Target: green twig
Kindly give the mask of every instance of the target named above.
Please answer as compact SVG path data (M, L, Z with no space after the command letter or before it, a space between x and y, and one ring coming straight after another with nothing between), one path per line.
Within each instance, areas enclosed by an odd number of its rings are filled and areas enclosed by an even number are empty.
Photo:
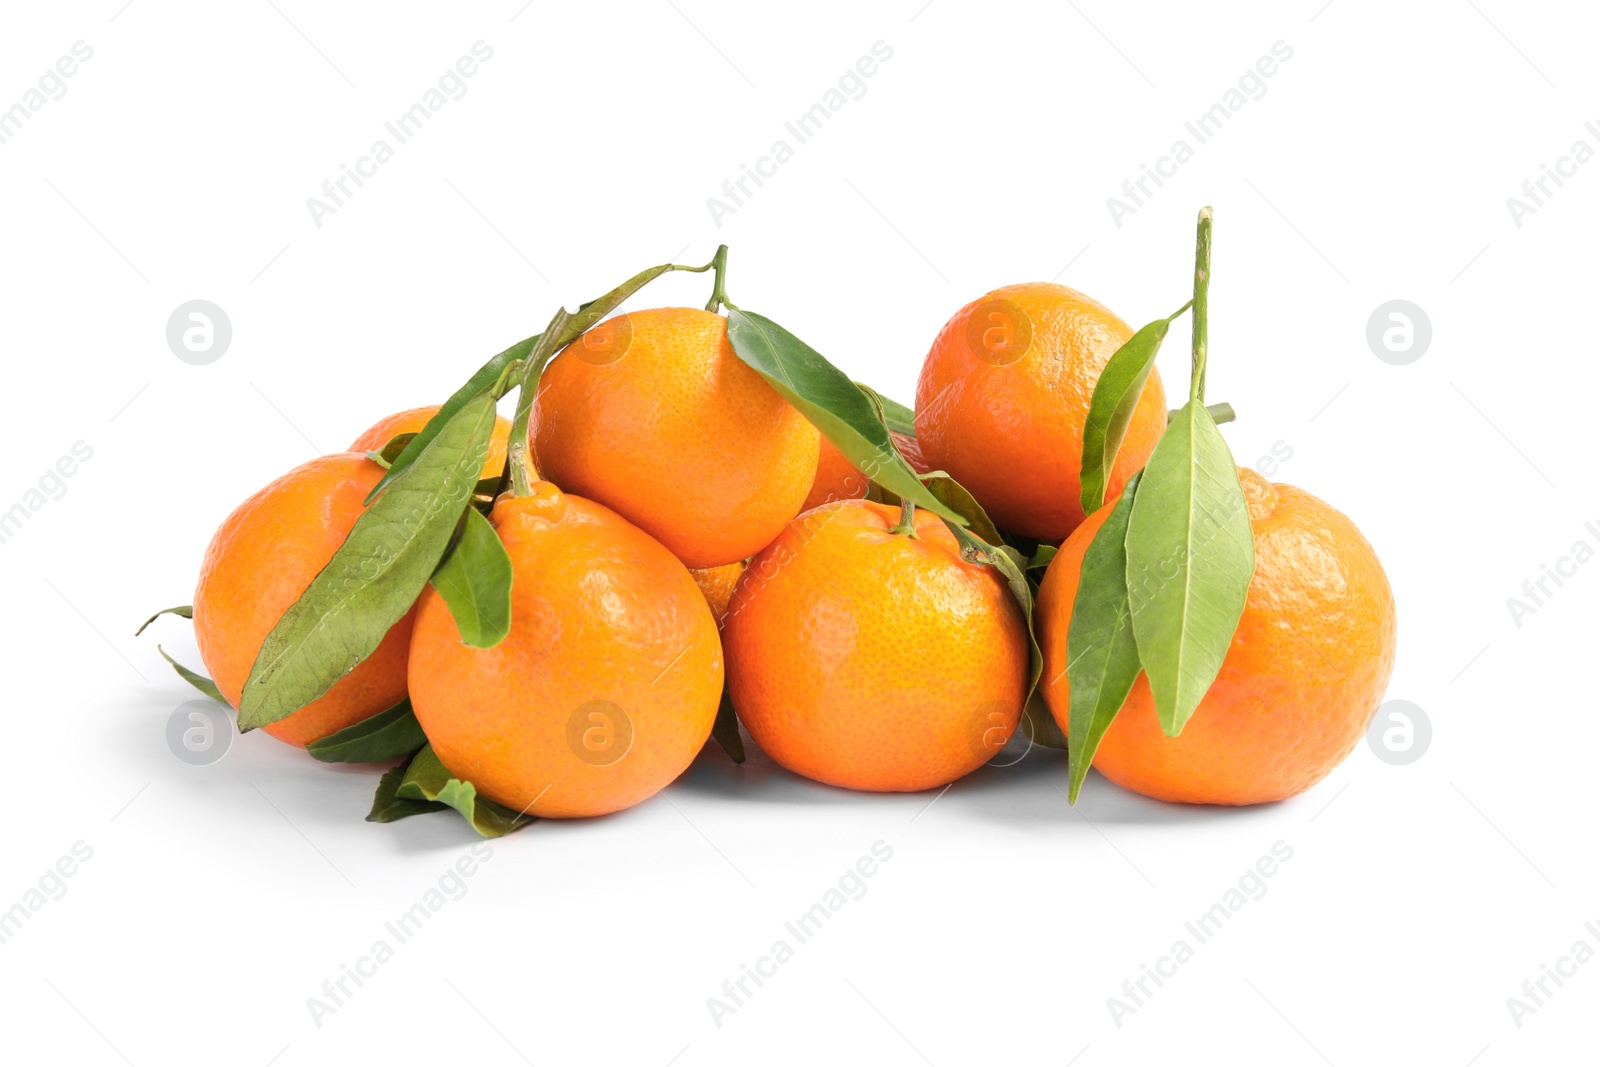
M532 473L529 461L528 430L532 408L544 368L553 357L645 285L663 274L673 272L702 273L714 269L718 272L713 297L722 293L722 275L725 268L727 247L721 245L712 261L697 267L669 263L650 268L637 274L613 290L571 315L561 307L538 339L538 343L516 370L509 370L496 385L496 399L503 395L512 380L517 381L518 399L508 448L514 493L520 497L531 493Z
M888 531L892 535L903 535L913 538L919 537L915 531L915 506L911 499L907 498L901 501L901 513L899 522Z
M513 491L518 497L531 494L532 480L530 471L528 434L531 411L543 368L558 349L571 317L564 308L559 308L525 362L518 390L518 398L508 448Z
M1217 426L1235 421L1237 417L1236 413L1231 404L1227 402L1214 403L1206 406L1208 412ZM1168 410L1168 422L1178 414L1178 410Z
M717 312L721 306L727 302L725 283L728 250L728 246L724 244L718 247L711 265L715 270L713 292L704 310L711 312Z
M1208 296L1211 265L1212 226L1213 213L1211 206L1201 208L1198 219L1192 312L1192 366L1190 400L1203 403L1207 356Z

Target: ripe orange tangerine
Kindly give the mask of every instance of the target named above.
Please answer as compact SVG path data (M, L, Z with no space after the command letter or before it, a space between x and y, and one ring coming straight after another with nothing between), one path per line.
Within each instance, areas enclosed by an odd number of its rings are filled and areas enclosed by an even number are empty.
M551 818L598 816L637 804L666 786L687 767L710 735L724 681L723 657L712 612L686 568L653 538L609 509L541 481L528 497L501 496L491 516L513 565L511 632L493 649L463 645L448 606L430 585L418 603L408 679L414 710L439 759L456 777L473 783L478 792L513 810Z
M335 554L362 513L366 496L385 471L360 453L351 452L320 457L299 466L253 495L224 520L207 548L193 602L194 631L201 656L215 683L231 705L236 706L262 644L275 625ZM406 696L406 666L414 613L409 613L389 630L375 651L310 705L263 729L271 736L301 747L391 707Z
M1093 766L1115 783L1161 800L1240 806L1279 800L1301 793L1325 777L1358 744L1388 684L1396 650L1396 617L1391 587L1373 549L1346 515L1292 484L1273 485L1251 469L1238 470L1250 512L1256 563L1244 610L1220 673L1178 737L1167 737L1160 727L1148 682L1142 673L1094 755ZM1066 733L1071 706L1066 670L1067 638L1084 552L1115 505L1104 506L1079 527L1053 558L1039 592L1035 621L1045 661L1041 685L1055 720Z

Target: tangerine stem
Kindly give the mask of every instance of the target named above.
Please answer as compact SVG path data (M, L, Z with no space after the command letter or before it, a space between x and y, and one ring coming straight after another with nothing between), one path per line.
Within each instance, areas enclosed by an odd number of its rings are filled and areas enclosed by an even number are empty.
M902 535L913 538L918 538L914 528L915 508L913 501L905 497L901 502L901 513L899 522L888 531L892 535Z
M1198 217L1193 299L1192 304L1192 363L1190 400L1203 403L1207 357L1208 291L1210 278L1213 210L1209 205L1201 209Z
M724 244L719 246L715 254L711 265L715 270L713 292L704 310L711 312L717 312L720 306L727 303L727 297L725 287L725 281L728 250L728 246Z
M518 398L508 447L513 493L518 496L530 495L532 488L532 477L530 472L528 435L531 412L543 367L562 343L562 338L571 317L563 307L558 309L525 362L522 379L518 387Z
M1216 424L1220 425L1236 421L1236 413L1231 404L1226 401L1208 405L1207 410ZM1168 422L1177 415L1181 409L1168 410Z

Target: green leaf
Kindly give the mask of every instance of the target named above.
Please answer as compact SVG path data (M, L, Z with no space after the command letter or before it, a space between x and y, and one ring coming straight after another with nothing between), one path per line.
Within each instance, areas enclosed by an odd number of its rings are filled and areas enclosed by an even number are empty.
M1015 549L1007 545L988 543L970 530L945 518L946 526L958 542L962 559L968 562L993 566L999 571L1022 614L1030 646L1030 665L1027 692L1030 698L1038 682L1042 669L1042 658L1033 625L1033 590L1024 573L1025 561Z
M466 405L489 395L509 366L525 358L541 339L536 335L518 342L490 359L447 399L440 409L392 460L388 469L365 498L369 505L418 459L422 453Z
M984 560L999 569L1022 613L1030 649L1030 662L1027 692L1030 698L1037 685L1042 671L1042 657L1033 624L1033 592L1022 569L1005 547L995 548L991 558Z
M1219 426L1236 420L1237 415L1231 404L1226 402L1207 404L1207 409L1213 419ZM1182 409L1170 409L1167 415L1168 423L1179 414Z
M163 615L170 614L193 620L193 610L192 606L185 605L163 609L157 612L144 622L135 632L136 637L142 634L146 628Z
M458 811L482 837L499 837L534 821L537 817L513 811L486 798L479 797L471 783L454 778L439 760L429 745L420 750L407 767L403 778L396 790L397 797L416 801L432 801L449 806Z
M404 798L399 796L397 792L409 768L405 763L388 770L381 778L375 794L372 808L365 820L371 822L389 822L415 815L436 811L447 810L448 805L439 802Z
M1058 547L1047 543L1039 543L1028 562L1027 570L1047 569L1050 563L1058 551Z
M427 744L427 740L408 700L403 700L397 705L307 745L307 752L319 761L337 763L373 763L409 756Z
M964 524L967 520L923 486L917 474L895 448L884 421L880 420L871 397L817 352L773 321L755 313L729 308L727 330L733 351L817 427L857 469L887 490L951 522Z
M493 398L485 396L464 405L397 482L365 510L331 560L279 620L262 645L241 695L240 729L253 729L282 719L318 698L375 650L390 628L408 612L440 561L473 490L486 455L495 415Z
M858 387L875 399L880 410L885 423L890 430L911 437L917 436L912 409L885 396L865 384L857 382Z
M1022 719L1018 727L1024 731L1024 736L1033 744L1065 752L1068 748L1067 738L1061 731L1042 694L1037 689L1031 693L1024 707Z
M379 449L366 452L367 458L378 464L387 470L391 468L397 458L418 434L414 432L405 432L392 437Z
M731 700L731 695L726 681L714 724L712 728L712 736L729 757L737 764L745 762L746 756L737 716Z
M997 548L1003 545L1001 534L976 499L948 473L943 471L935 471L920 476L930 493L965 519L969 530L988 544Z
M539 344L542 335L535 335L518 342L491 358L448 399L417 435L394 459L389 469L365 498L369 504L418 458L429 443L438 435L461 408L472 401L493 393L501 383L507 381L506 372L514 364L526 359ZM673 264L662 264L640 272L598 299L582 304L549 351L551 357L649 282L667 272L682 269Z
M512 562L492 524L477 509L467 508L460 536L432 577L432 583L449 607L464 644L477 648L492 648L506 637L511 627L511 591L513 576Z
M185 667L174 659L158 644L158 651L168 663L172 665L178 675L204 694L225 707L229 706L229 703L212 680Z
M1070 697L1068 723L1069 771L1069 803L1075 803L1101 739L1120 710L1140 672L1139 650L1134 637L1128 590L1125 541L1140 474L1134 475L1084 553L1066 641L1067 674Z
M1116 351L1101 372L1096 382L1084 427L1082 462L1080 474L1080 504L1085 515L1091 514L1103 505L1118 451L1171 322L1187 308L1188 304L1168 318L1156 320L1142 327Z
M1149 460L1134 501L1126 537L1127 583L1139 659L1149 680L1162 728L1170 736L1177 736L1219 672L1243 609L1254 567L1254 544L1249 514L1233 458L1214 421L1201 402L1191 401L1175 416Z

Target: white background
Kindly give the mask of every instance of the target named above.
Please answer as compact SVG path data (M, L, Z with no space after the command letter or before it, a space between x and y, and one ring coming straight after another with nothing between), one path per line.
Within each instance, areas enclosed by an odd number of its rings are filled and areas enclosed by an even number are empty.
M0 35L0 107L12 105L79 39L95 54L0 152L5 422L0 511L81 440L94 455L0 552L4 589L6 795L0 909L19 901L78 840L94 854L0 951L0 1052L9 1062L310 1064L351 1062L1065 1064L1591 1062L1600 962L1586 965L1518 1028L1505 1003L1600 921L1592 825L1596 720L1591 678L1600 564L1586 564L1518 627L1506 602L1581 539L1600 547L1591 424L1598 162L1586 165L1518 228L1505 202L1600 120L1594 18L1575 4L1321 2L1185 5L931 3L758 5L679 0L626 4L316 5L299 0L8 5ZM399 408L440 400L487 356L650 263L703 261L728 241L732 299L780 320L850 372L909 403L925 346L956 307L1002 283L1056 279L1094 295L1136 325L1177 308L1188 294L1195 209L1217 206L1209 394L1241 412L1226 432L1243 464L1281 443L1293 453L1273 477L1306 487L1354 517L1384 559L1398 602L1401 643L1390 695L1426 709L1434 741L1417 763L1390 767L1364 745L1308 795L1258 810L1186 809L1143 800L1092 776L1074 812L1056 753L979 771L940 796L857 796L799 781L758 756L736 769L713 750L664 794L622 815L585 823L543 823L498 842L468 887L319 1029L305 1002L361 956L476 840L453 816L365 824L376 772L323 766L259 733L207 768L181 764L163 738L169 714L195 696L156 656L156 640L198 667L187 623L166 618L138 641L131 631L152 609L189 600L202 550L219 520L260 485ZM880 839L895 851L855 900L719 1029L706 1005ZM337 213L314 225L305 204L480 39L494 58ZM1106 1005L1279 840L1294 854L1221 932L1119 1028ZM719 229L705 205L881 39L893 59ZM1105 205L1281 39L1294 57L1120 228ZM180 363L164 341L168 314L195 297L226 309L235 339L214 365ZM1372 309L1398 297L1427 310L1433 345L1410 366L1381 363L1364 339ZM633 306L705 302L706 278L679 275ZM1187 381L1181 338L1161 359L1170 392Z

